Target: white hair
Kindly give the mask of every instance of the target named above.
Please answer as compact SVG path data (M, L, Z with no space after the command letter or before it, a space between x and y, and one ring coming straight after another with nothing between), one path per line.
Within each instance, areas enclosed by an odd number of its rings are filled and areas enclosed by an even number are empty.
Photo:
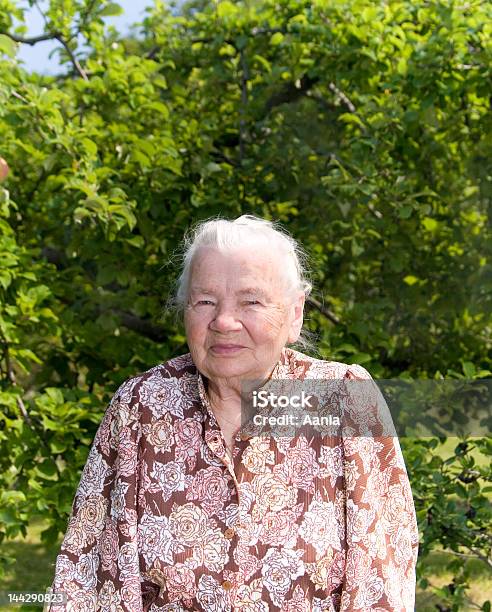
M218 217L199 222L186 233L182 246L181 271L176 283L175 294L168 300L167 305L182 313L188 302L191 265L198 250L203 247L213 247L225 252L244 247L264 248L283 255L281 272L286 280L288 295L302 290L306 297L311 293L312 287L307 269L307 254L297 241L277 223L251 215L243 215L233 220L225 219ZM315 345L316 335L302 327L298 341L292 346L314 354L318 352Z
M201 247L212 247L224 252L230 251L243 247L263 247L271 252L278 252L282 257L282 273L286 279L288 294L303 291L306 297L312 291L312 285L309 281L305 266L306 254L297 242L284 230L274 222L259 218L252 215L243 215L234 220L215 218L199 223L186 234L184 241L184 250L182 260L182 270L177 282L177 289L175 299L176 306L181 310L187 305L192 260Z

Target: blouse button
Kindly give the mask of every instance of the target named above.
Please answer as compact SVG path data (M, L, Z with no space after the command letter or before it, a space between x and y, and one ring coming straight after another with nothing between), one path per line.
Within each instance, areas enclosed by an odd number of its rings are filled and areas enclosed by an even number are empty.
M221 585L223 589L228 590L229 590L232 588L232 584L231 581L227 580L224 580Z
M234 537L235 533L234 529L230 528L227 528L224 533L225 538L230 539L231 539Z

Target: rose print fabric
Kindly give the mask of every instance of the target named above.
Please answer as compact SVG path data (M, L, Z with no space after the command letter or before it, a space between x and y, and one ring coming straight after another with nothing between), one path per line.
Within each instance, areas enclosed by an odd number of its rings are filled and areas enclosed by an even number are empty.
M236 437L232 459L227 455L225 442L206 396L206 382L187 353L125 381L114 394L96 435L76 493L66 534L57 558L53 590L67 593L67 605L51 605L51 612L72 611L96 612L231 611L263 612L358 611L413 611L418 532L410 485L397 437L360 435L361 425L355 417L340 436L254 436L242 428ZM270 379L317 379L337 381L342 386L352 380L367 380L371 391L358 398L364 420L377 421L381 412L381 397L368 372L362 366L317 360L285 347ZM346 393L338 395L350 415L351 401Z

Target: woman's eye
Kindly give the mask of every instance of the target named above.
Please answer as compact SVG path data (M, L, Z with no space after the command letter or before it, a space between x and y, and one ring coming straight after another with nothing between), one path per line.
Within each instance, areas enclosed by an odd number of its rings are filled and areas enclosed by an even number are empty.
M199 305L213 305L213 302L209 300L200 300L196 303Z
M252 305L258 305L260 302L257 300L249 300L245 302L247 303L245 304Z

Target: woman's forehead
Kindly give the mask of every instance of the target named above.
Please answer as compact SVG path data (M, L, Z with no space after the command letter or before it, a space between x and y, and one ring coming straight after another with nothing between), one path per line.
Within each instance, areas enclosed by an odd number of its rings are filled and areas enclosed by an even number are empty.
M285 283L282 265L277 255L269 253L260 253L248 252L244 250L231 253L225 253L215 250L215 252L206 252L199 254L197 260L193 262L190 280L190 290L194 292L211 293L223 290L231 294L258 294L270 295Z
M207 247L203 247L197 251L193 259L191 270L193 276L198 276L214 274L225 275L229 274L262 278L266 275L270 277L280 276L282 265L281 257L276 253L265 249L241 248L235 249L231 251L221 251L215 248Z

